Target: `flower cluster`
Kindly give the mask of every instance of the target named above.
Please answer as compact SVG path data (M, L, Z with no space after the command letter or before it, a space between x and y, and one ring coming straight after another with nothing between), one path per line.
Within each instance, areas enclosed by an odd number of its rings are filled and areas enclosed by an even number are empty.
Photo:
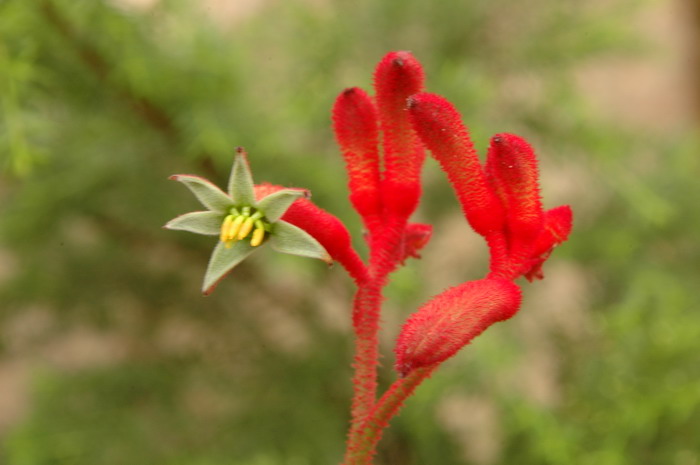
M369 463L382 429L414 388L436 368L491 325L512 317L520 308L521 292L515 281L521 276L530 281L543 278L542 266L555 248L567 239L572 227L572 211L567 205L545 210L541 203L536 156L531 146L520 136L501 133L492 137L484 164L480 159L454 105L439 95L424 92L424 72L419 62L408 52L390 52L379 62L374 75L374 97L359 88L348 88L339 94L332 111L333 128L346 164L351 203L363 220L370 255L365 263L354 250L348 230L339 219L311 203L308 190L253 183L245 153L238 149L226 193L201 177L179 174L172 178L185 184L208 210L185 214L167 223L167 228L220 236L205 274L203 291L208 294L223 277L251 253L267 243L276 251L341 263L357 284L352 316L356 340L354 387L351 424L345 465ZM410 257L417 257L432 235L432 225L408 222L421 198L420 176L427 149L439 163L453 187L468 224L486 240L490 253L489 271L483 279L466 282L439 293L413 313L403 326L395 346L396 368L401 377L377 400L378 334L383 290L391 273Z
M374 75L375 98L356 87L346 89L337 98L332 111L334 131L346 163L351 203L362 218L368 233L370 252L370 266L373 276L386 276L408 257L417 257L419 251L430 239L432 227L426 224L408 223L408 219L418 206L421 194L420 174L425 157L425 149L412 128L406 110L406 101L412 95L423 90L425 77L420 63L409 52L391 52L384 57L378 65Z
M465 216L474 231L484 237L490 249L490 270L485 279L466 283L443 292L421 307L404 325L396 346L397 368L403 375L418 367L434 365L450 357L493 323L507 319L516 313L520 304L520 290L512 281L523 275L530 281L543 278L542 266L554 248L567 239L572 225L572 212L568 205L544 211L540 199L537 162L533 149L523 138L510 134L499 134L492 137L485 165L481 163L459 114L452 104L437 94L419 93L409 98L407 108L413 128L444 170L455 191Z

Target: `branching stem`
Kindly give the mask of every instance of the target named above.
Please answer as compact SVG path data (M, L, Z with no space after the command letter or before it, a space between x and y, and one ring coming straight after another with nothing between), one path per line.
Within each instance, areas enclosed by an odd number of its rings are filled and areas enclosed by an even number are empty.
M343 465L370 465L375 452L376 446L381 438L383 431L388 425L391 418L397 414L404 402L425 379L429 377L437 365L416 369L406 376L395 381L376 404L356 434L351 437L347 449Z

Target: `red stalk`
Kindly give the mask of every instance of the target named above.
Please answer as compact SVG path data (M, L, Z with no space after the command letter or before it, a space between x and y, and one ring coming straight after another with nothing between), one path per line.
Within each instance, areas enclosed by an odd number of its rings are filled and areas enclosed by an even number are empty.
M343 465L370 465L378 443L382 436L383 430L388 426L389 422L399 411L405 401L425 379L429 378L436 366L415 369L407 376L395 381L376 404L356 434L350 437Z

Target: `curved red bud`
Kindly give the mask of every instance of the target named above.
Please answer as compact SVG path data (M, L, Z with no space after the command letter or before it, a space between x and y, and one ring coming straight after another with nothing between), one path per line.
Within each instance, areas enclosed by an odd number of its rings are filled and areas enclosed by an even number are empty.
M399 335L395 349L397 370L403 377L416 368L431 366L444 361L452 356L492 324L508 319L516 313L520 305L521 299L520 289L511 281L498 278L489 278L465 283L449 289L438 295L424 305L407 320Z
M424 73L421 65L410 52L400 51L387 54L379 63L374 74L374 82L380 123L383 136L384 158L384 169L383 190L385 209L398 215L407 218L417 207L420 196L420 173L425 156L423 147L411 127L406 110L406 101L408 97L422 90L424 85Z
M505 215L499 199L487 182L478 157L469 136L467 128L463 125L460 115L451 103L439 95L428 93L421 93L410 97L408 104L409 114L414 128L423 142L440 164L452 185L468 221L475 231L485 237L495 231L500 231L504 223Z
M352 246L350 233L340 219L317 206L306 198L300 198L291 205L280 219L301 228L312 236L322 245L335 261L339 262L358 283L367 280L367 268ZM280 186L268 184L255 185L255 196L259 199L284 188Z
M293 203L281 219L301 228L311 235L326 249L333 259L339 262L358 283L367 280L367 271L365 265L352 247L351 237L347 229L340 219L317 206L309 200L302 198Z
M333 126L337 140L345 160L349 179L350 200L354 207L366 222L369 230L373 221L371 217L379 217L381 213L380 178L378 146L379 142L377 112L374 104L368 94L360 88L351 88L344 90L337 98L332 112Z
M507 233L511 249L517 249L525 246L530 247L542 231L543 223L542 207L539 190L537 160L532 147L521 137L510 134L498 134L491 139L486 166L487 177L501 199L506 208L508 229Z

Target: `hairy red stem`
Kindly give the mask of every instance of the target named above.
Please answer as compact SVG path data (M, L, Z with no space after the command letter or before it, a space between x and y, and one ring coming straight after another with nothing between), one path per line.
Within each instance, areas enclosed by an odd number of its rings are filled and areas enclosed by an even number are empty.
M394 382L374 407L357 433L350 438L343 465L366 465L371 464L378 443L382 436L383 431L388 425L391 418L397 414L407 398L411 396L417 387L432 374L437 365L415 369L409 375Z
M388 276L397 266L397 257L400 252L406 223L403 219L394 217L387 222L373 239L371 246L370 269L370 279L358 287L353 306L353 325L356 335L355 339L354 374L353 379L354 393L351 412L351 425L348 437L348 447L361 432L362 426L375 405L377 394L377 368L379 364L379 342L378 335L380 324L381 305L383 300L382 291L388 280Z
M376 370L379 356L377 335L379 327L379 319L382 296L381 291L381 286L377 281L372 280L359 288L354 298L353 313L353 321L356 334L355 343L355 353L353 365L354 375L352 380L354 389L351 411L351 427L349 433L349 438L356 434L368 414L376 402L377 378Z

